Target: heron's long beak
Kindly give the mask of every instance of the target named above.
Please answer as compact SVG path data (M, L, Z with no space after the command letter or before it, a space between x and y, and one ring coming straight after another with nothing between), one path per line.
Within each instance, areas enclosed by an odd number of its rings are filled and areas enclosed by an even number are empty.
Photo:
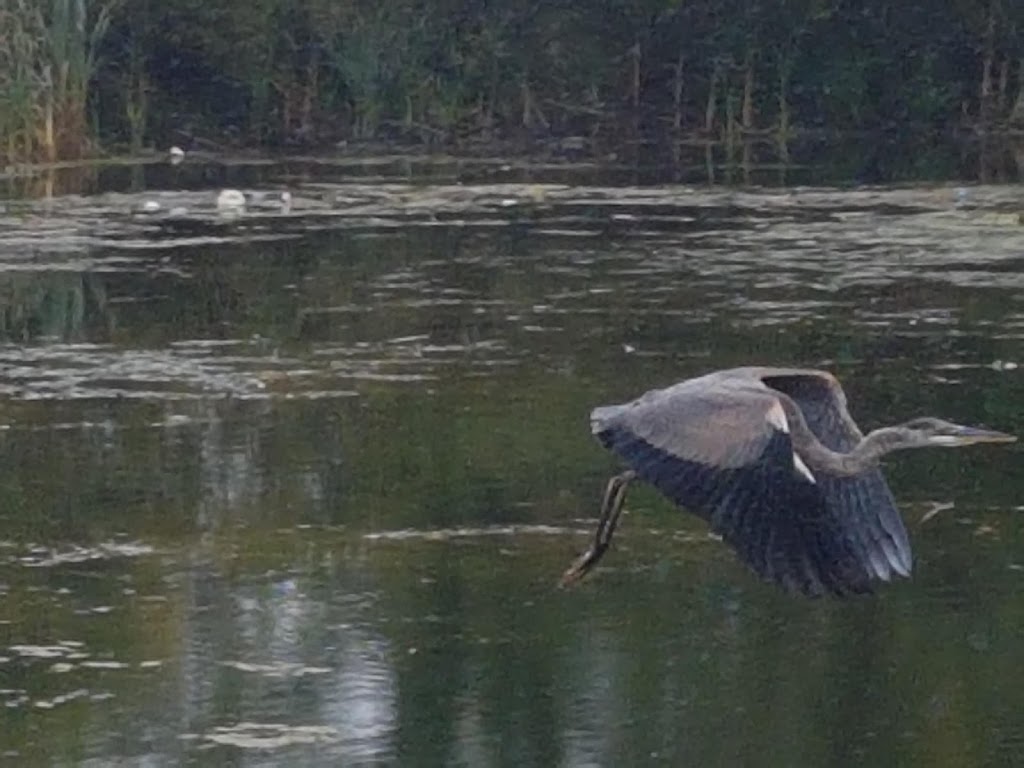
M1016 436L992 430L958 425L958 430L955 434L939 436L936 440L939 445L959 446L980 443L1010 443L1018 441Z

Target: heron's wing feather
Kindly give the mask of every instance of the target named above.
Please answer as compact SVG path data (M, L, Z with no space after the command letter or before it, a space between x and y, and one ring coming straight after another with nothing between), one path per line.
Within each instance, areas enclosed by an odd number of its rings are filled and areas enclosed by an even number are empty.
M623 427L649 444L677 457L721 467L743 466L758 457L778 426L785 423L785 416L775 394L755 383L709 389L698 386L701 380L695 379L661 390L654 390L627 404L594 408L591 417L592 430L596 435L609 426Z
M878 578L888 581L894 572L907 577L912 570L912 553L908 535L892 494L880 469L876 468L853 477L838 477L817 472L818 483L830 507L836 508L848 522L849 533L856 538L867 555ZM827 373L774 371L762 379L767 386L788 395L800 408L810 429L826 447L838 452L848 452L864 437L847 410L845 395L837 380Z
M833 447L833 450L848 450L864 437L849 411L845 394L838 380L830 372L811 369L755 367L736 369L731 373L738 376L747 376L763 383L770 388L783 392L796 400L803 400L811 407L825 408L833 412L832 417L838 422L831 426L831 432L844 436L847 442L843 447Z
M870 577L862 560L863 554L848 540L840 522L828 510L818 489L793 470L788 436L780 431L771 438L759 460L742 467L724 470L692 460L683 459L655 447L621 427L611 427L599 433L600 441L628 462L642 478L684 508L703 517L757 574L790 590L816 595L829 591L839 594L868 591Z
M793 447L783 421L776 422L778 400L767 390L700 391L697 387L680 386L652 393L631 404L598 409L592 414L593 429L602 443L629 463L640 476L682 507L703 517L757 574L786 588L808 594L860 592L869 590L871 558L849 535L842 521L828 505L820 489L794 466Z

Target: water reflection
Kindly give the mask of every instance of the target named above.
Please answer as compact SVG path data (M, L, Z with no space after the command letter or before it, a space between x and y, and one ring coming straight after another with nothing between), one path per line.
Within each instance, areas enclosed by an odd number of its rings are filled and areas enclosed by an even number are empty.
M294 188L292 210L222 225L203 213L184 224L134 216L129 194L60 199L0 219L0 462L0 674L0 751L27 764L179 763L488 765L759 764L965 764L1011 762L1024 735L1018 722L1022 567L1016 449L901 456L886 468L910 528L918 567L913 580L852 604L795 602L756 582L702 526L640 488L598 579L571 594L554 590L555 580L584 543L611 460L589 439L588 408L711 369L759 361L828 366L843 377L855 416L866 428L926 413L1020 432L1020 227L1007 218L1017 193L1006 187L972 187L967 203L950 188L735 190L547 185L374 184L342 184L345 206L325 203L320 186Z

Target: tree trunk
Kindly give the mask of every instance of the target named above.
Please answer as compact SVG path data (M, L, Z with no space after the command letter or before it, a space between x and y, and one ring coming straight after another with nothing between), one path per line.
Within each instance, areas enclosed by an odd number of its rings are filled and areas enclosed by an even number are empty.
M634 138L638 138L640 133L641 121L640 117L642 66L642 46L638 40L632 48L631 53L632 66L631 79L631 102L632 106L631 129Z
M522 98L522 127L529 128L536 122L545 128L549 128L549 124L543 113L537 105L534 99L532 92L526 79L525 78L521 86Z
M141 152L144 143L148 109L148 82L146 76L146 61L136 32L133 30L129 41L128 72L125 79L126 100L124 110L130 133L130 144L133 155Z
M753 166L753 143L749 140L743 140L743 148L741 166L743 173L744 184L750 185Z
M997 110L999 118L1004 118L1009 106L1008 94L1009 76L1009 57L1003 57L999 70L999 78L998 93Z
M54 123L54 100L53 93L51 90L47 95L44 110L44 118L43 141L45 156L49 162L54 162L57 158L57 152Z
M992 118L993 106L993 75L995 52L995 15L994 0L989 5L989 11L983 47L982 76L979 97L979 116L982 127L988 127Z
M753 54L748 50L745 66L743 100L741 114L742 126L745 132L753 129L754 125L754 89L755 83Z
M710 78L705 114L705 131L709 133L713 131L716 119L717 109L717 93L719 77L719 64L716 62L713 66L712 72Z
M727 157L730 164L734 161L734 155L737 141L738 125L736 118L735 107L735 96L731 93L727 92L725 98L725 105L726 109L725 120L725 127L723 133L723 137L726 144Z
M130 145L133 155L141 152L144 142L148 102L147 87L144 71L133 71L132 76L134 80L126 89L128 95L125 106L125 111L130 133Z
M681 133L682 125L683 100L684 88L683 74L684 70L684 57L681 51L674 67L673 88L673 119L672 123L674 132L677 134Z
M1018 84L1018 89L1016 98L1013 106L1009 114L1009 122L1019 125L1024 124L1024 58L1023 56L1018 65L1018 72L1017 76Z
M713 148L711 142L707 142L705 146L705 167L707 179L709 185L714 185L716 180Z
M634 110L638 110L640 105L641 77L641 46L638 40L630 50L632 64L631 83L631 100Z
M319 57L315 50L307 64L301 111L301 122L299 130L304 141L312 141L315 133L314 118L314 107L319 91Z
M790 130L790 113L788 105L788 93L790 74L790 69L788 61L780 66L779 73L778 108L779 112L778 119L778 139L783 145L788 138Z

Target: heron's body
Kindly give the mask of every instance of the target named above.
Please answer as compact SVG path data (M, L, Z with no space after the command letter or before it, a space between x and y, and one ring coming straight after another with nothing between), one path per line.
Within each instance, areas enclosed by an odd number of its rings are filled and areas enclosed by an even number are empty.
M758 575L787 589L810 595L869 591L871 581L910 575L913 560L907 533L876 459L899 448L1013 440L1007 435L926 418L863 435L847 411L845 396L837 380L827 372L801 369L750 367L716 372L650 392L629 403L595 408L591 415L592 430L601 443L625 461L632 469L610 483L595 544L566 575L567 582L580 577L601 557L613 534L628 482L636 477L649 483L680 506L704 518Z

